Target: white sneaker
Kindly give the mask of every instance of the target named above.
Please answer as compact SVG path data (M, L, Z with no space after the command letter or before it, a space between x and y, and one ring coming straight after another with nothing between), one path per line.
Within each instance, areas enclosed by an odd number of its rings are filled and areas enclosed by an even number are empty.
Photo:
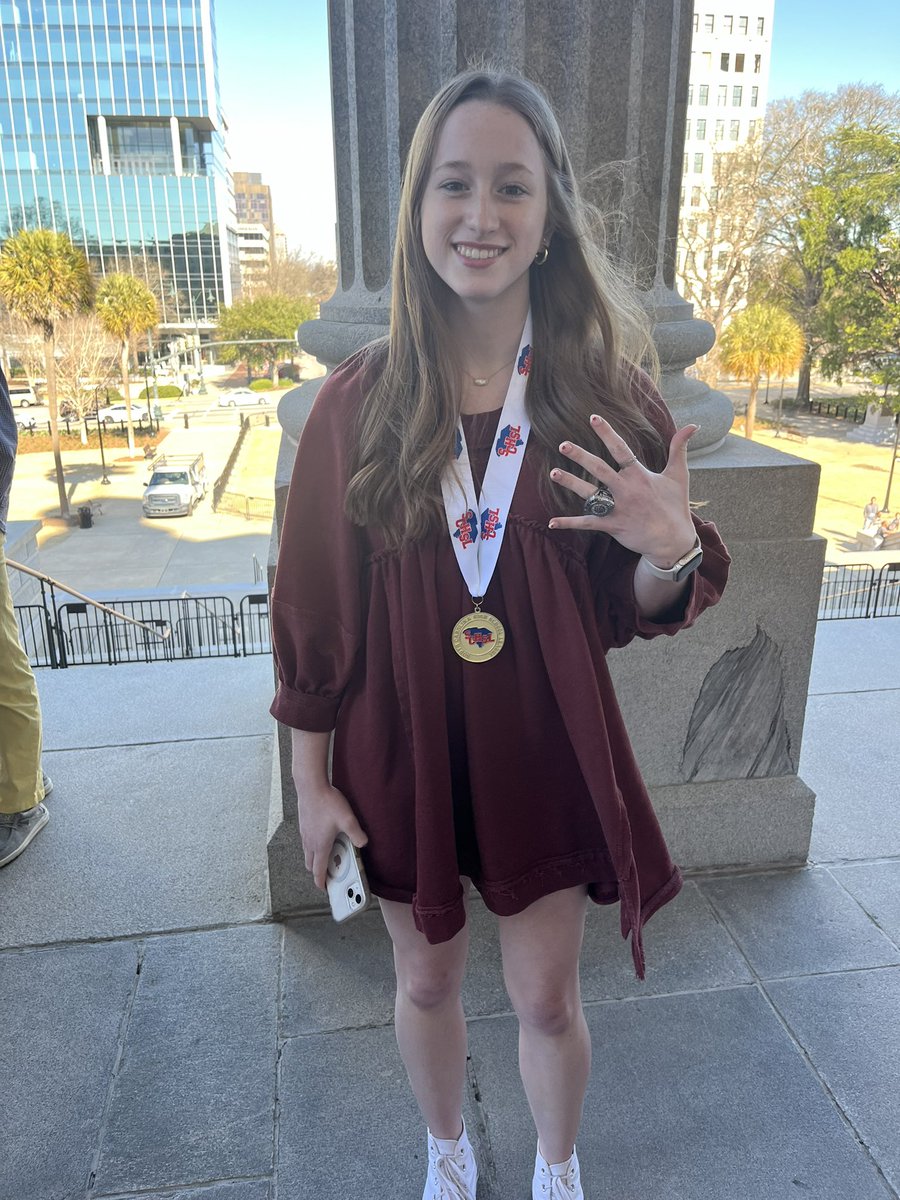
M557 1164L550 1164L542 1157L538 1143L532 1189L533 1200L585 1200L580 1180L580 1169L575 1148L567 1161Z
M438 1140L428 1133L428 1174L422 1200L476 1200L477 1176L477 1167L464 1123L462 1133L458 1140Z

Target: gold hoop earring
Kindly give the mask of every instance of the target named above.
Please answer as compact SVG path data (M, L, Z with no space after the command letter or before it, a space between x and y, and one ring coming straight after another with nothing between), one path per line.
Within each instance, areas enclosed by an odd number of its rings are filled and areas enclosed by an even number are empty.
M535 255L534 262L538 266L542 265L546 262L549 255L549 246L545 243L539 252Z

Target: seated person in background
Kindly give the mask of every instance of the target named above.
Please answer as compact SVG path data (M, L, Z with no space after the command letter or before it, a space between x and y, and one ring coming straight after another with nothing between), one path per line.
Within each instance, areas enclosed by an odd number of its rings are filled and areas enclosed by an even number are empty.
M896 512L893 518L889 523L887 528L889 532L900 530L900 512Z
M873 496L868 504L864 508L864 518L863 529L866 530L875 525L879 514L879 511L876 497Z

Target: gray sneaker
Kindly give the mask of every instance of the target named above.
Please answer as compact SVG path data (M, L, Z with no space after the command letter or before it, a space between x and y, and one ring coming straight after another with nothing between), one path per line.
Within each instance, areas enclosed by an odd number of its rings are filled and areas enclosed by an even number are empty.
M46 799L53 790L53 784L49 776L42 770L42 777L43 795L42 799Z
M49 820L49 813L44 804L40 803L30 809L20 813L6 814L0 813L0 868L6 865L17 857Z

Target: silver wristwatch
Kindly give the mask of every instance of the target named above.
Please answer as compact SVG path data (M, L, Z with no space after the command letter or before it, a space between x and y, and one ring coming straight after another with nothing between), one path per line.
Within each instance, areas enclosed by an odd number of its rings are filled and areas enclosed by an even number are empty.
M681 581L701 565L703 557L703 552L700 540L698 536L694 546L690 551L683 556L670 568L664 569L653 564L646 557L642 557L645 569L656 578L676 583Z

